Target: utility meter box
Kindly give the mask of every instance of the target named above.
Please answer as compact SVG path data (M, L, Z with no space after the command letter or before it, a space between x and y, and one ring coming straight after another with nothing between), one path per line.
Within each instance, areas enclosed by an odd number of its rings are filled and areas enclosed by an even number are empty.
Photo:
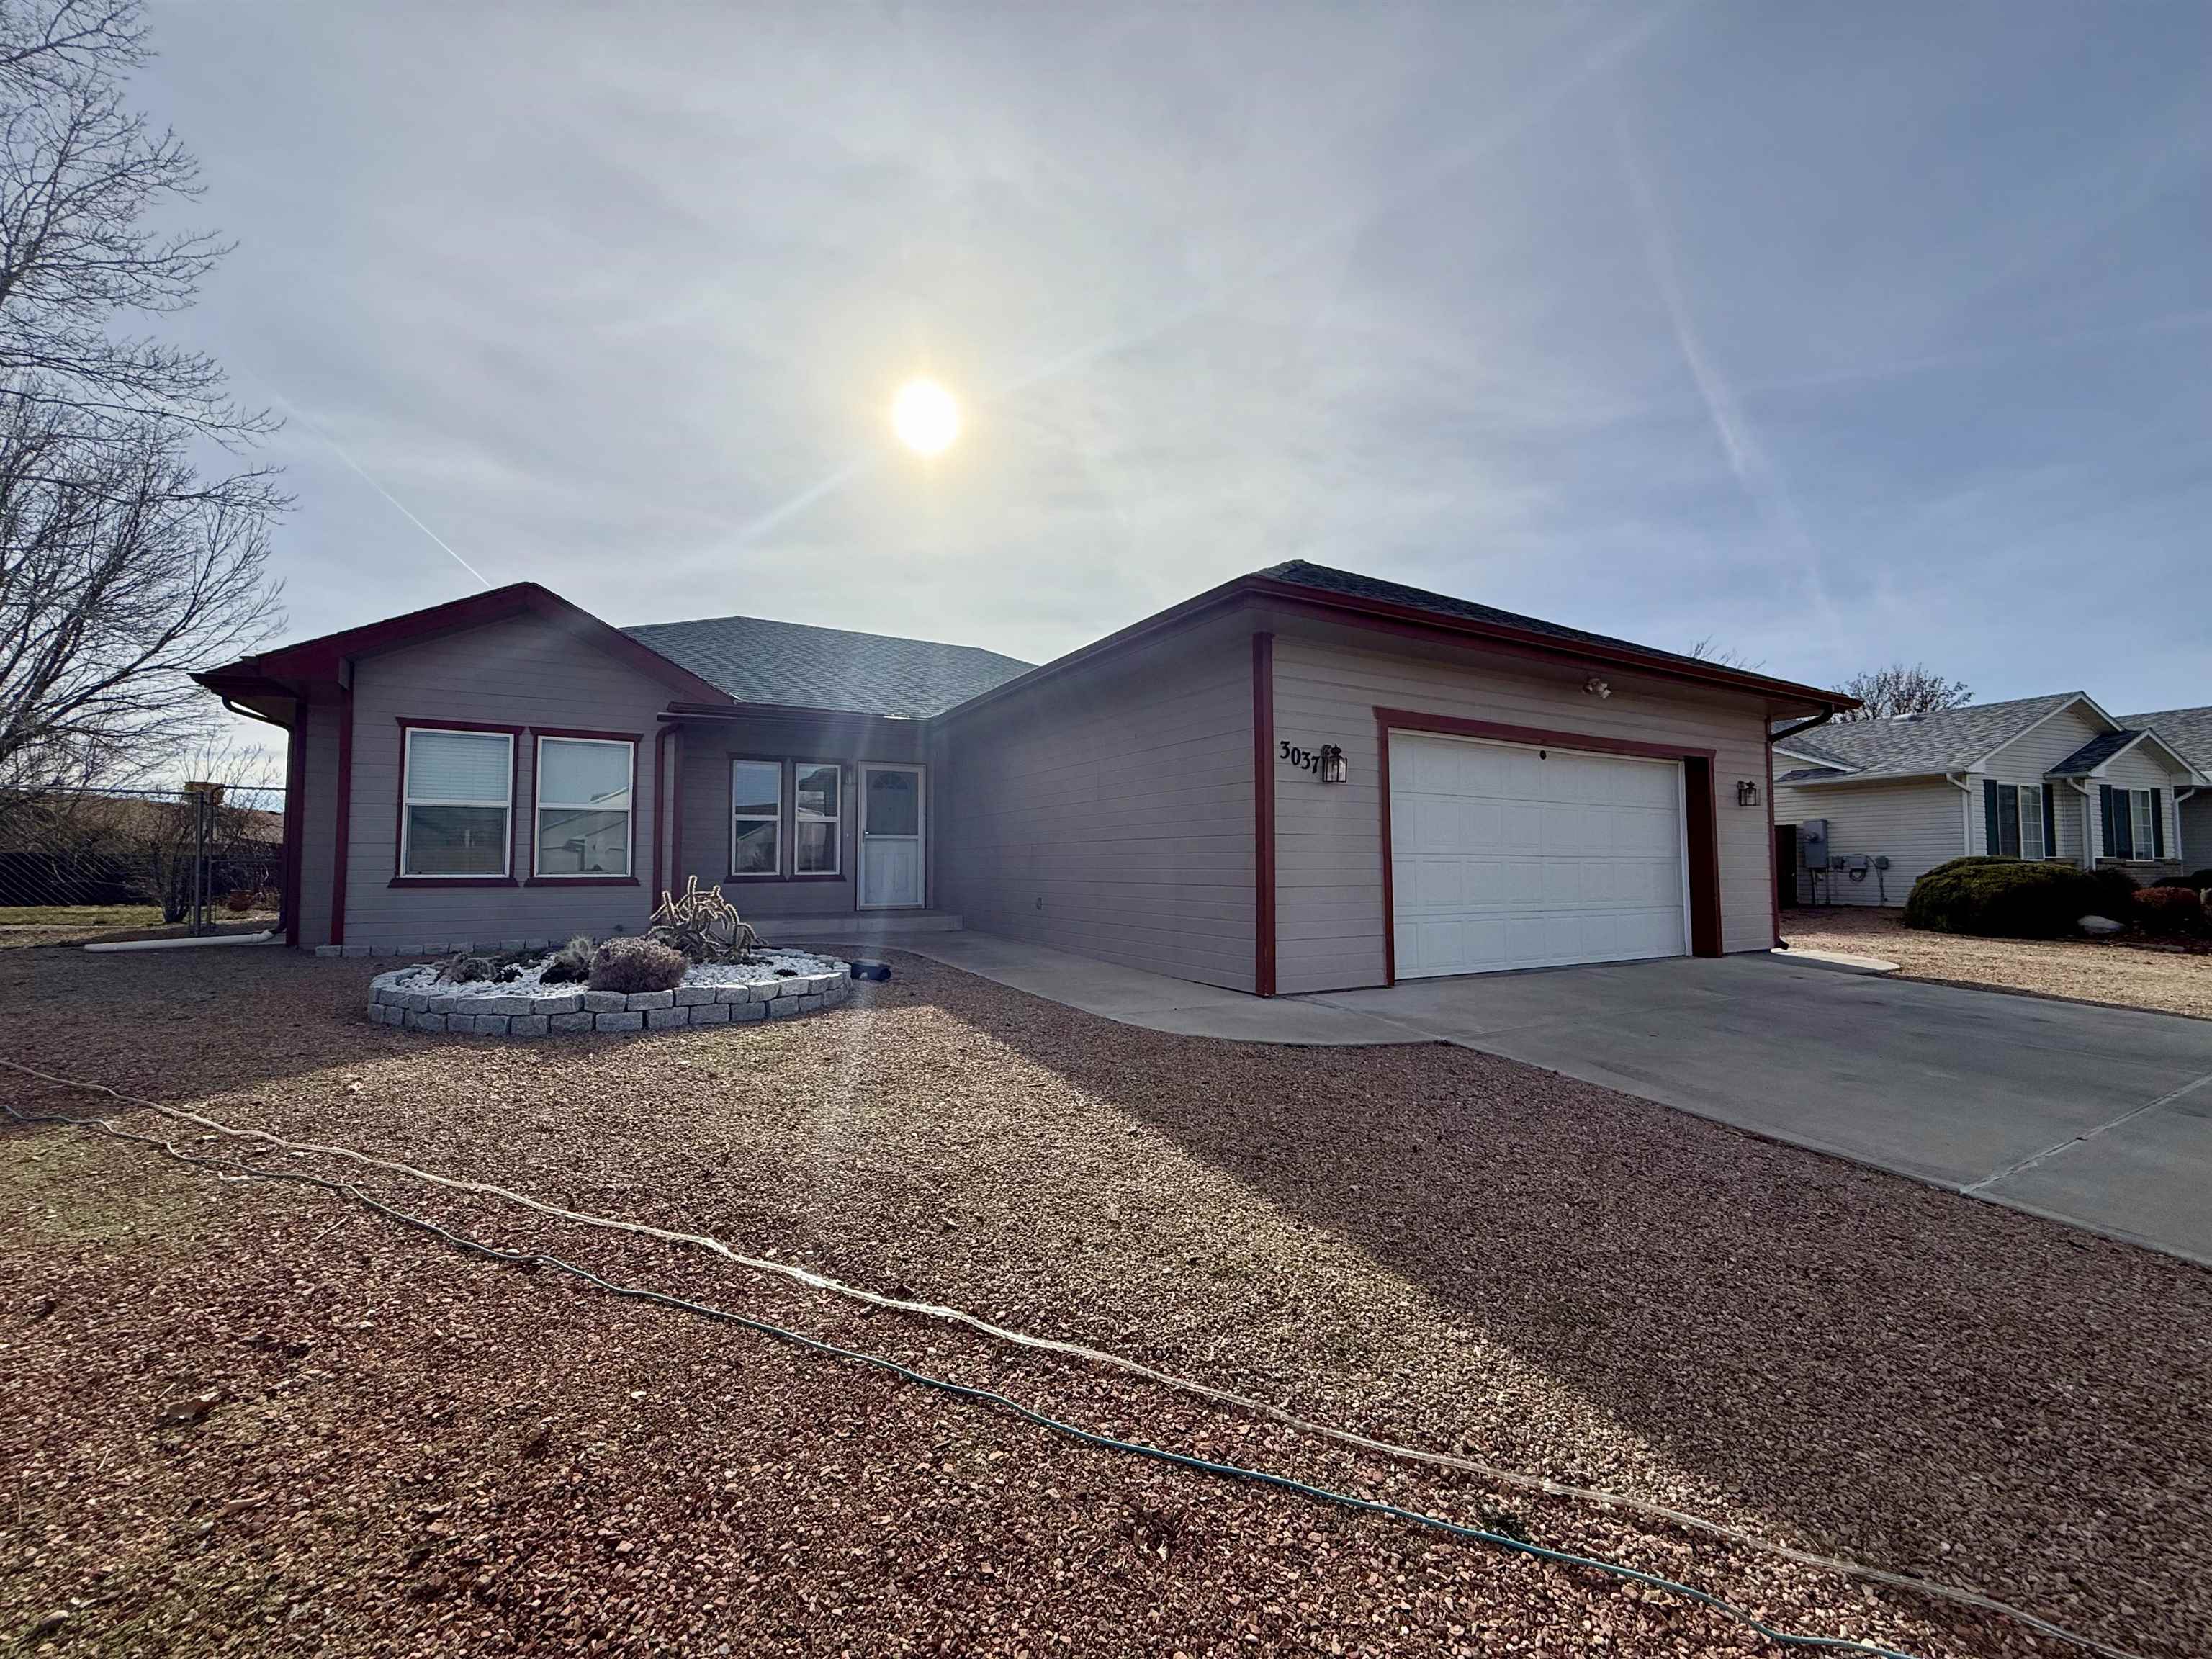
M1810 871L1826 871L1830 866L1829 838L1829 821L1824 818L1802 821L1797 827L1799 864L1802 868Z

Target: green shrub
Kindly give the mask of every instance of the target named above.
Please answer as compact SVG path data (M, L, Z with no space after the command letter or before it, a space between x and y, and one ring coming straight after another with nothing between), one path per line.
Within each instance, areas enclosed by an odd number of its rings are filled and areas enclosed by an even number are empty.
M672 989L681 983L691 963L678 951L654 939L640 937L617 937L600 945L593 953L588 984L591 989L631 994Z
M2116 901L2124 907L2129 902L2112 884L2069 864L1970 856L1953 860L1926 872L1914 885L1905 908L1905 925L1925 930L1994 937L2053 938L2073 934L2080 917L2092 914L2112 915ZM2127 921L2132 910L2122 908L2113 920Z
M2203 933L2206 926L2206 913L2203 898L2195 888L2175 884L2162 884L2145 888L2133 895L2136 919L2146 932L2163 936L2190 935Z

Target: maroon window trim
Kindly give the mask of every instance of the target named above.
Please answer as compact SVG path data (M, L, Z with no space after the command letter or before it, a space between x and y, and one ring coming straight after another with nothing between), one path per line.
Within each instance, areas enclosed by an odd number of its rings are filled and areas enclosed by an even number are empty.
M526 726L422 717L395 717L398 732L396 764L393 872L387 887L434 889L507 886L519 885L515 846L520 760ZM430 729L507 735L510 739L509 824L509 872L501 877L442 877L410 875L404 871L404 823L405 811L406 735L410 729Z
M638 776L640 756L644 739L641 732L532 726L525 729L531 739L533 761L533 789L530 873L522 884L554 886L637 885L635 846L641 798ZM538 817L542 793L539 739L626 743L630 746L629 796L632 803L629 856L630 872L623 876L591 875L546 876L538 869L537 860L539 854Z
M1255 993L1263 998L1275 995L1277 975L1275 783L1273 697L1273 633L1256 630L1252 636L1252 678L1255 786Z
M1373 709L1377 731L1385 984L1395 984L1395 902L1390 817L1389 738L1396 730L1677 762L1683 766L1686 851L1691 890L1687 896L1692 956L1719 957L1722 936L1714 750L1479 720L1419 711L1377 706Z
M801 878L787 873L785 854L792 839L794 809L791 801L793 763L788 757L726 750L724 801L726 881L751 884L826 879L819 876ZM738 872L734 871L735 834L733 767L739 762L775 766L779 772L777 819L778 835L776 870L771 872Z
M335 840L332 864L332 890L330 922L331 944L341 945L344 943L345 901L349 865L354 716L354 696L349 672L340 688L338 745L336 791Z
M652 891L662 892L665 872L663 855L665 832L661 810L665 796L666 752L669 740L675 732L672 726L662 726L657 731L653 748L653 800Z

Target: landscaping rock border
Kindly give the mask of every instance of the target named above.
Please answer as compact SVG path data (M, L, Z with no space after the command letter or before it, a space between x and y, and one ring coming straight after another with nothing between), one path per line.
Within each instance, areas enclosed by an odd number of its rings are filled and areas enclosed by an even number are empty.
M509 995L437 990L400 983L416 972L413 967L379 974L370 981L369 1016L374 1023L415 1030L529 1038L590 1032L623 1032L740 1024L760 1019L796 1018L841 1005L851 996L849 969L729 984L684 985L671 990L633 994L593 991L579 987L556 994L533 991Z

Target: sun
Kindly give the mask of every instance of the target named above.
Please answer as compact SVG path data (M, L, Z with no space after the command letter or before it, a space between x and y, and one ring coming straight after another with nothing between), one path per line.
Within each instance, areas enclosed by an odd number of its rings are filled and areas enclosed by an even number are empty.
M914 451L924 455L937 455L949 447L958 436L961 426L961 409L951 394L935 381L924 378L908 382L896 394L891 412L892 424L900 440Z

